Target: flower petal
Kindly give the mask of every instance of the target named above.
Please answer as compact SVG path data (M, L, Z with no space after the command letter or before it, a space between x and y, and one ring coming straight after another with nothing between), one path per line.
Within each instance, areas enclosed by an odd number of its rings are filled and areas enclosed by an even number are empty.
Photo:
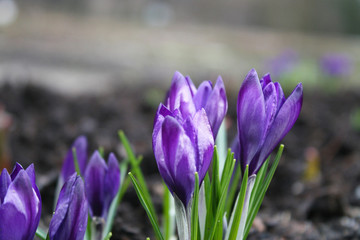
M266 138L260 153L259 162L257 165L256 169L260 168L261 165L274 149L291 129L298 117L300 113L302 105L303 95L303 88L301 83L297 85L297 86L292 93L286 100L280 109L272 125Z
M214 137L215 140L221 124L226 114L228 108L228 104L226 94L225 87L221 77L219 76L213 90L210 95L208 99L206 104L205 109Z
M117 159L113 153L110 153L108 160L108 165L107 169L108 169L104 182L105 186L104 187L104 198L105 196L104 203L104 210L105 214L104 217L106 220L107 213L110 206L119 189L120 183L120 173L119 164Z
M275 82L274 84L276 89L277 95L277 113L285 101L285 96L281 86L278 82Z
M266 119L264 123L265 127L266 127L265 134L267 133L271 125L275 118L277 111L277 94L275 86L271 81L263 90L264 97L265 103L265 109Z
M190 77L188 76L186 76L185 79L188 85L192 95L193 98L195 94L196 94L197 90Z
M179 109L181 112L182 116L193 115L196 111L194 103L192 99L193 97L191 87L191 85L189 85L189 78L187 81L181 73L177 72L175 72L175 73L172 80L171 86L167 95L166 106L167 106L169 110L173 112L175 109Z
M9 186L11 182L11 178L9 174L5 168L4 168L0 176L0 207L2 203L3 202Z
M11 179L13 181L21 170L23 170L23 168L20 164L16 162L16 163L11 174L10 173Z
M201 184L204 178L212 160L214 148L214 139L208 119L205 110L201 108L195 115L193 121L196 128L196 147L195 152L198 154L196 163L196 170L199 175L199 183Z
M193 98L196 108L197 111L201 109L201 108L205 108L206 105L212 91L212 83L209 81L203 81L198 88L197 92L196 93Z
M0 239L16 239L14 240L21 239L32 239L30 235L29 238L28 238L26 230L27 221L25 216L23 212L18 211L17 207L15 206L11 203L5 203L7 204L0 205L0 217L1 221L0 228Z
M264 96L262 90L256 71L253 68L248 74L245 79L240 89L238 98L237 107L238 125L238 129L240 148L240 160L242 169L244 172L246 165L250 163L259 149L264 140L265 128L266 130L264 123L266 118L265 111L265 105Z

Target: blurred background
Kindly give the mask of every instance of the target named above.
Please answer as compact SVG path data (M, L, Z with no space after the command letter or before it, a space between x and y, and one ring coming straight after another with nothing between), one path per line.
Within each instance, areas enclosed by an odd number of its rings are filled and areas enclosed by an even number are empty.
M343 76L341 86L352 86L360 83L356 77L359 73L360 51L360 0L308 0L297 2L282 0L269 1L261 0L224 1L206 0L193 1L187 0L176 1L168 0L105 0L101 1L91 0L54 1L40 0L29 1L21 0L0 0L0 79L10 78L14 82L24 78L66 93L89 91L102 92L125 82L138 83L149 81L167 83L175 70L188 74L197 82L203 79L215 79L218 74L222 75L228 85L232 84L239 85L249 68L256 68L260 74L270 72L278 77L289 72L295 72L293 82L303 81L306 87L321 84L325 74ZM327 66L346 69L328 71ZM321 63L327 59L330 63Z
M273 81L280 81L288 97L298 82L302 82L304 87L304 104L299 119L284 141L285 152L248 239L360 239L360 11L360 0L308 0L298 1L276 0L222 0L177 0L51 0L0 0L0 104L0 167L10 167L17 161L26 166L34 162L44 205L42 223L43 228L50 221L57 176L67 149L78 135L85 134L89 139L91 150L103 145L106 152L114 151L123 159L123 152L116 134L119 129L124 130L137 153L145 156L142 165L152 192L157 209L161 209L161 184L151 146L151 138L153 118L159 102L163 100L173 74L177 70L190 77L197 84L206 79L214 82L220 74L226 85L229 107L226 121L230 143L236 132L236 99L241 83L249 70L254 67L260 75L270 72ZM116 217L113 239L143 239L153 234L149 223L143 220L144 213L133 190L129 189Z

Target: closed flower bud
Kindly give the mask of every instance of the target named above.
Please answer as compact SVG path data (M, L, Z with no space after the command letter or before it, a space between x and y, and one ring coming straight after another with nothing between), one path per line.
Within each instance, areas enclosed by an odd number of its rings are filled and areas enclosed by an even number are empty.
M52 219L50 223L49 232L50 240L83 240L85 232L87 226L88 214L88 204L85 195L83 179L75 173L70 176L61 189L56 208Z
M112 202L118 191L120 184L120 171L117 159L113 153L110 154L108 160L108 165L100 155L98 151L95 151L90 160L87 166L84 177L86 197L87 197L90 207L90 212L93 217L101 217L106 219L109 208Z

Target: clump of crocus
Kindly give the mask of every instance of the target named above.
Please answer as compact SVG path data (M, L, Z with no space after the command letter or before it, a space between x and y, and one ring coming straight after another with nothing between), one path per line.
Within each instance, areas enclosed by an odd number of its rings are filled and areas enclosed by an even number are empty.
M239 158L243 172L248 164L249 166L249 176L256 174L264 162L274 149L291 129L298 117L302 106L303 92L302 83L298 84L289 97L286 100L282 88L278 82L272 82L269 74L265 75L260 81L255 70L253 68L246 77L240 89L237 104L237 118L239 149Z
M11 174L9 175L6 169L3 169L0 178L0 239L27 240L32 240L34 236L39 223L41 211L41 199L40 194L35 182L35 173L33 164L29 166L25 171L21 165L17 163Z
M105 222L110 205L117 193L120 185L120 171L117 159L113 153L109 154L107 166L105 160L101 156L98 151L95 151L87 165L86 170L84 176L86 197L87 197L90 207L90 212L92 217L96 217L103 218Z
M86 165L87 159L87 147L88 145L87 140L85 136L79 136L74 142L71 147L68 151L64 161L61 173L61 175L63 182L65 181L76 171L74 161L74 149L75 149L80 172L82 174L86 173L85 172Z
M56 208L52 219L50 223L49 234L50 240L83 240L85 233L87 225L88 215L88 204L85 195L84 185L83 181L80 176L75 173L69 177L61 189Z
M213 132L214 138L216 138L218 131L227 111L228 106L224 84L221 77L219 76L214 87L212 85L211 81L203 81L197 89L196 88L189 76L184 77L181 73L175 71L172 81L171 86L168 92L165 102L166 107L173 113L176 109L181 113L180 115L185 119L188 115L194 116L195 113L201 109L204 108L212 130Z

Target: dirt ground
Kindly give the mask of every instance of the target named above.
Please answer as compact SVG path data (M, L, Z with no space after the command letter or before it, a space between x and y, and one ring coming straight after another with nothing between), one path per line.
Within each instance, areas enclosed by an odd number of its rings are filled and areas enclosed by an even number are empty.
M318 90L305 91L303 109L295 126L284 140L285 151L248 239L360 239L360 131L355 128L352 119L354 111L360 107L360 93L356 91L325 93ZM149 86L135 87L124 87L116 89L109 94L96 96L86 95L66 97L33 85L12 86L6 84L0 88L0 100L14 120L8 134L9 154L13 163L17 161L26 166L34 162L43 201L42 226L49 222L52 210L56 180L65 154L72 141L80 134L84 134L88 137L91 151L102 145L106 152L114 151L121 158L125 157L116 134L119 129L124 130L137 153L144 156L142 166L153 197L157 210L161 211L161 196L158 190L161 183L151 146L151 138L153 119L158 104L165 93L164 89ZM130 187L118 211L113 230L113 240L142 239L153 236L153 232L143 210L138 201L134 190ZM229 92L228 127L231 133L236 131L236 92Z

